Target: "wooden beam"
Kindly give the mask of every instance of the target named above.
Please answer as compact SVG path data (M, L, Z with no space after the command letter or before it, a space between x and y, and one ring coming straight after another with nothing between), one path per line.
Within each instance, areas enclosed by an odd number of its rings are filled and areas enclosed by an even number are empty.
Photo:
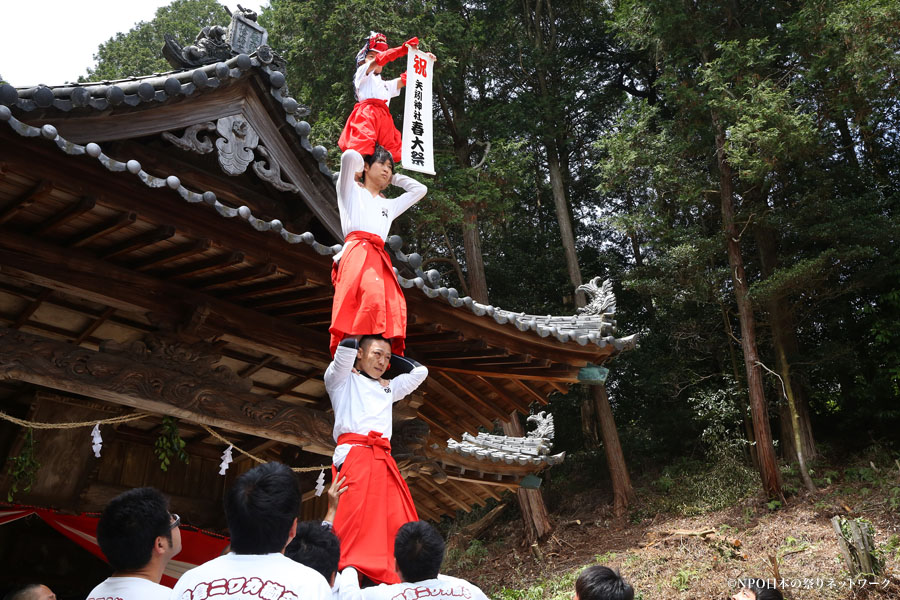
M457 395L450 391L438 380L433 376L426 379L423 385L425 391L442 398L446 400L447 409L451 406L461 410L474 420L475 428L465 423L465 419L451 414L445 407L436 402L428 402L427 406L445 416L447 423L464 424L466 430L476 429L479 425L489 429L493 429L493 424L491 420L471 406Z
M71 204L64 209L58 212L29 231L33 235L44 235L61 226L93 210L96 204L95 198L91 196L82 196L78 202Z
M82 343L88 338L104 323L115 313L115 308L107 307L101 315L92 321L90 325L83 329L74 342L77 346Z
M202 239L175 246L169 249L160 251L146 257L127 263L127 267L138 271L142 271L157 267L205 252L211 247L212 243L210 239Z
M276 359L276 355L269 355L264 357L261 361L255 364L250 365L239 372L239 376L244 377L244 378L249 377L260 370L266 367L270 363Z
M471 512L471 506L461 501L448 493L435 483L426 477L420 477L419 480L425 487L439 494L448 500L452 504L454 504L466 512Z
M219 296L224 299L233 300L242 300L259 296L263 296L307 285L306 279L296 274L291 274L279 280L262 282L257 284L249 285L223 291Z
M222 339L270 354L274 349L330 363L327 333L310 329L226 302L182 286L101 261L77 250L59 248L40 240L28 237L0 226L0 272L56 290L69 292L85 299L126 311L152 313L157 317L179 323L183 322L186 306L207 306L210 311L203 324L204 332L222 335Z
M44 288L38 295L19 315L15 321L11 326L14 329L18 329L28 322L30 318L37 310L45 300L47 300L52 295L53 290Z
M333 296L333 291L330 287L320 286L287 293L268 295L257 300L250 301L247 306L257 309L268 309L286 306L292 306L325 299L331 299Z
M473 494L468 490L466 486L460 484L453 480L448 478L442 485L445 485L451 488L461 495L466 497L472 504L484 505L484 500L480 497Z
M118 243L113 244L99 251L98 256L102 258L108 259L132 252L136 250L151 246L159 242L173 237L175 233L175 227L168 225L164 225L134 236Z
M516 379L514 381L517 386L524 391L531 397L536 401L542 405L546 405L548 403L548 399L546 397L539 394L533 389L523 381ZM502 420L508 420L508 415L507 418Z
M502 410L493 404L474 393L466 386L448 373L439 373L438 375L444 378L480 406L486 409L489 413L493 413L494 418L504 419L508 417L508 412Z
M246 392L235 391L235 387L228 379L205 373L191 375L176 362L109 352L96 352L71 344L6 328L0 328L0 378L23 381L49 388L99 399L149 412L177 417L189 422L206 425L297 445L308 451L328 455L333 454L332 419L324 413Z
M222 254L198 261L188 263L166 270L155 272L153 274L166 279L180 279L193 277L213 271L233 266L242 263L246 256L241 252L227 252Z
M498 370L487 368L481 368L476 366L468 367L433 365L428 365L430 370L476 375L499 379L518 379L540 381L554 381L562 383L578 383L577 376L579 368L567 365L560 365L547 368L537 372L519 369L514 367L503 370Z
M507 420L509 413L513 410L519 410L524 413L527 412L527 407L522 406L522 403L510 398L509 392L495 385L487 379L479 375L474 375L473 377L484 385L501 399L506 401L508 407L513 407L503 411L504 416L503 420Z
M5 223L13 218L19 212L30 206L35 202L40 200L52 193L54 187L51 181L44 179L19 198L15 199L1 209L0 210L0 224Z
M190 284L191 288L206 290L228 284L237 284L271 276L276 272L277 267L273 262L231 271L205 278L191 281Z
M118 230L129 226L136 222L137 218L137 213L133 212L124 212L113 216L87 229L72 236L63 244L71 248L76 248L84 246L92 242Z

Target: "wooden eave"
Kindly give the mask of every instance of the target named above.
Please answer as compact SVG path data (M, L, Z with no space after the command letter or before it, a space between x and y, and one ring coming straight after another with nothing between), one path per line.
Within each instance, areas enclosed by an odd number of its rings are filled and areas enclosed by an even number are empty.
M249 390L235 397L234 404L259 408L213 417L189 403L165 405L164 399L129 393L95 382L76 382L33 362L6 371L9 378L60 393L181 418L186 427L208 424L273 457L290 444L327 456L333 446L328 429L330 405L321 378L328 361L327 334L331 307L330 260L305 243L289 244L273 232L257 232L242 219L225 219L206 204L190 204L169 188L149 188L129 172L111 173L89 156L68 156L44 137L23 138L5 126L0 131L0 327L47 340L54 352L100 364L117 364L100 349L110 339L123 345L153 334L211 343L220 362L249 383ZM568 343L524 332L411 289L406 293L409 310L408 353L428 365L432 374L399 418L418 417L429 425L430 460L444 465L446 479L412 472L409 485L425 516L433 519L515 488L523 469L487 463L466 466L441 452L446 440L528 411L530 403L545 404L551 392L565 392L584 364L604 362L614 348ZM102 115L54 120L59 132L74 136L87 120L100 127ZM166 105L128 115L142 124L131 135L144 135ZM166 379L166 366L141 366L137 371ZM334 187L310 191L333 203ZM246 91L247 81L224 88Z

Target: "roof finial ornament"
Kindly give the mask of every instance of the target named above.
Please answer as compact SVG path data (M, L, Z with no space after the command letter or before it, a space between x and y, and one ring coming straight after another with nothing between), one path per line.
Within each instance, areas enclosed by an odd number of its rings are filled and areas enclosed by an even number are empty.
M583 315L593 315L606 316L611 320L616 311L616 299L612 288L612 284L611 280L607 279L600 283L601 279L598 275L585 284L576 287L576 291L582 291L587 293L591 299L588 305L577 310L577 313Z
M162 52L167 61L176 69L195 68L203 65L226 61L233 56L241 54L251 54L266 45L268 32L257 21L258 17L257 13L238 4L238 10L234 12L228 11L231 17L231 24L226 28L218 25L206 26L200 32L192 45L182 47L172 35L166 34Z

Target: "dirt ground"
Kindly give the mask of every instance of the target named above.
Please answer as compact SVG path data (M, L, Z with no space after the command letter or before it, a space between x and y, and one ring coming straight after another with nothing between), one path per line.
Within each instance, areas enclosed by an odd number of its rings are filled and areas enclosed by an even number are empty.
M559 506L551 517L556 528L536 553L523 543L522 526L516 510L505 510L512 515L495 523L474 543L456 540L456 544L469 550L444 566L447 573L471 580L495 600L562 600L574 597L574 579L582 566L601 563L619 570L635 588L635 599L720 599L730 597L739 578L755 577L784 578L786 599L900 599L900 469L873 483L837 482L812 493L802 492L788 499L784 506L772 506L757 498L749 498L728 509L691 517L663 514L639 520L634 516L616 519L610 513L610 498L589 492L578 493ZM876 530L875 543L885 545L886 574L874 583L851 581L841 560L837 539L830 520L835 515L867 518ZM686 534L712 529L704 536Z

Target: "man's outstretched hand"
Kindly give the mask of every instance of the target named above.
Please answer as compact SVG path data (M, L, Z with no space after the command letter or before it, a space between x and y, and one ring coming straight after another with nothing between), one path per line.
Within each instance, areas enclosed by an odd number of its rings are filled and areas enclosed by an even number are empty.
M340 474L338 479L332 482L327 491L328 501L328 509L324 519L322 520L333 524L337 509L340 497L350 486L345 485L346 480L346 476L340 476Z

